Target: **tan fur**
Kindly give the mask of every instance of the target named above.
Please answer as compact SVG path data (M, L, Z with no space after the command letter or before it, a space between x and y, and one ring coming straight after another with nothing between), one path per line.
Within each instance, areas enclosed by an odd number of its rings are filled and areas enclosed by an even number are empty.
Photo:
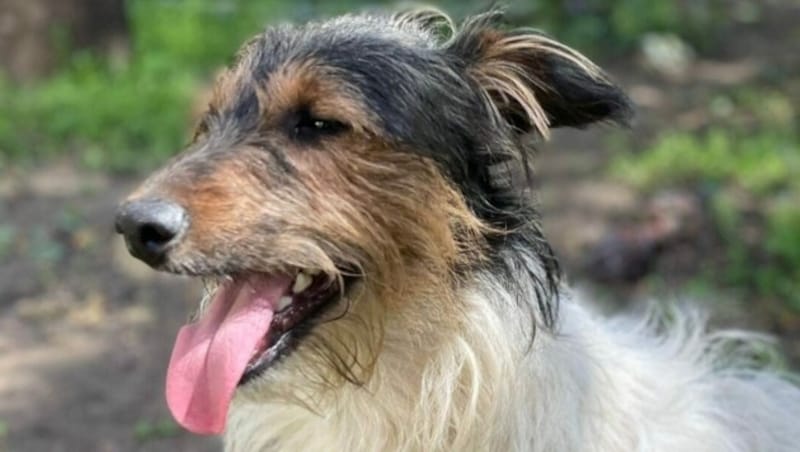
M535 61L538 55L548 55L557 56L572 62L588 74L601 79L603 74L596 65L579 53L555 41L537 33L518 34L509 36L495 30L487 29L484 33L483 42L484 48L479 60L472 69L472 74L484 91L488 105L494 112L498 121L501 116L501 109L520 108L538 133L546 139L550 137L550 125L548 117L539 100L540 93L546 93L552 89L531 70L530 61Z
M258 84L257 92L266 127L273 125L269 122L280 119L281 115L301 106L309 106L312 116L329 119L344 118L356 133L377 129L369 116L365 114L366 108L344 90L344 84L337 79L335 70L322 67L311 59L299 64L291 64L278 69L266 85Z

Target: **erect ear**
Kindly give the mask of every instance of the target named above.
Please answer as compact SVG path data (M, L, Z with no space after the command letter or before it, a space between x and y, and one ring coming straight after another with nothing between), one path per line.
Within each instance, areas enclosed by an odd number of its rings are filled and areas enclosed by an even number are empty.
M600 68L578 52L534 30L527 29L503 30L498 25L502 18L502 11L491 11L468 20L446 45L446 50L453 53L465 62L467 73L481 89L492 112L500 119L522 133L535 131L547 139L550 128L566 126L579 127L602 121L626 124L632 115L631 103L621 89L612 83Z

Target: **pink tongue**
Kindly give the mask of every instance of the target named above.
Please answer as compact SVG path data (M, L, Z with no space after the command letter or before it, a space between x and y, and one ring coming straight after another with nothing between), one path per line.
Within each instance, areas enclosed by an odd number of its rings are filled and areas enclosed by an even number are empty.
M198 322L183 326L178 334L167 371L166 392L167 403L173 416L185 428L197 434L220 434L224 429L229 405L238 384L256 347L267 334L277 301L286 291L291 280L284 276L272 276L227 283L218 289L209 309Z

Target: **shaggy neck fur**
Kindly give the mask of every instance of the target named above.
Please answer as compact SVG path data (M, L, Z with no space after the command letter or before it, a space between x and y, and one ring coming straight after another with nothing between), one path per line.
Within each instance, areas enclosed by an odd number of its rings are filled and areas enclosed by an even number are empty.
M314 407L282 402L251 403L246 400L237 400L228 428L228 449L245 451L274 450L351 450L356 451L411 450L490 450L502 444L512 445L522 440L514 430L512 418L523 413L516 406L520 391L526 391L525 374L531 325L515 316L516 299L507 293L501 298L487 296L501 287L502 282L482 273L475 273L456 295L456 308L444 315L438 311L443 306L454 306L453 300L442 300L449 295L440 288L432 291L414 291L420 299L404 300L409 309L393 311L387 316L381 349L369 380L362 386L346 384L336 389L333 397L318 398ZM386 300L364 300L360 301L359 306L386 305Z
M556 334L542 329L529 349L530 325L517 314L518 293L513 293L491 272L481 272L458 294L463 305L457 327L434 339L409 333L402 319L387 325L384 345L369 382L365 386L344 385L330 398L313 408L280 401L254 403L238 398L231 415L226 438L227 451L496 451L720 451L795 451L794 420L800 412L800 392L777 377L730 362L731 344L754 339L741 334L710 336L702 334L702 320L689 312L672 312L669 334L654 334L660 321L656 315L598 321L568 293ZM524 249L507 249L511 266L538 266L536 258ZM436 299L416 300L415 305L436 304Z

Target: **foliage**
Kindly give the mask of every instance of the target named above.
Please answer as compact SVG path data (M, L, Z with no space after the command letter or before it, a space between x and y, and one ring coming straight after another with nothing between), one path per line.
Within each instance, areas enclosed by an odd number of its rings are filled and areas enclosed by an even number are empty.
M152 421L150 420L142 419L137 422L134 427L134 437L140 442L146 442L164 438L178 436L181 432L180 426L170 419L165 419Z
M10 123L0 123L0 148L8 158L26 161L51 156L70 150L75 150L84 163L91 167L118 169L146 166L162 159L180 144L188 115L186 108L195 82L190 74L175 71L168 60L152 55L125 71L116 71L103 67L92 57L85 55L73 61L71 68L34 89L23 89L0 100L0 117L11 118Z
M559 37L575 45L592 48L596 51L608 53L618 53L629 50L637 44L643 35L654 32L666 32L673 33L702 47L706 47L712 43L714 35L713 30L721 26L726 5L731 2L720 0L683 0L663 1L641 0L570 0L564 1L549 0L536 2L535 15L551 32L558 33Z
M771 132L740 136L726 128L715 128L699 136L686 132L673 132L664 134L655 144L640 155L621 159L616 164L616 170L627 180L639 186L650 186L688 182L712 184L717 186L729 183L736 184L757 195L768 195L795 182L790 176L800 174L800 155L794 139Z
M27 162L66 153L75 153L83 163L91 167L120 170L151 167L178 149L185 140L190 120L190 106L201 82L218 65L227 61L244 38L261 27L262 20L289 3L281 1L212 2L201 0L170 1L135 0L128 3L132 32L132 55L125 66L117 67L90 54L78 53L72 56L68 65L50 79L31 87L15 87L0 78L0 168L8 160Z
M155 54L171 62L173 66L197 69L211 69L229 60L242 41L260 29L269 18L285 18L292 9L293 4L284 0L251 0L243 1L227 0L223 1L199 0L134 0L129 2L129 14L131 23L134 54L143 57Z
M612 173L639 187L650 189L670 185L689 184L708 194L712 213L726 250L726 268L723 275L725 281L740 287L746 287L756 293L782 300L795 309L800 310L800 140L795 122L796 114L788 100L778 92L742 92L734 102L741 115L702 133L666 132L650 147L641 153L619 157L612 165Z
M301 20L360 8L375 1L353 0L338 2L305 0L128 0L128 11L131 24L131 55L125 64L109 62L85 53L69 54L66 44L59 43L58 48L64 48L66 65L54 76L32 86L14 86L0 77L0 168L9 162L33 162L59 155L77 156L82 163L95 169L132 170L151 167L179 149L185 141L191 118L190 109L198 100L192 97L217 68L228 62L241 42L262 27L263 23L285 18ZM598 50L628 49L646 31L672 30L687 36L696 28L705 30L712 17L711 11L718 0L655 2L644 0L540 0L536 2L510 2L509 13L512 22L540 27L582 48L594 47ZM458 17L476 12L487 6L487 2L446 0L438 3Z

